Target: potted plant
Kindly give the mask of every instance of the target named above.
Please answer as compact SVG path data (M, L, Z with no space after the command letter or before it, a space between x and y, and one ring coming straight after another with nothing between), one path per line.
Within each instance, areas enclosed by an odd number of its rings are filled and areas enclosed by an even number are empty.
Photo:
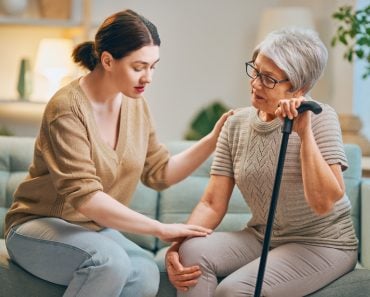
M332 46L336 46L339 43L345 46L344 58L350 62L354 61L354 57L365 61L365 70L363 76L364 79L370 76L370 5L358 10L354 10L352 6L345 5L338 8L338 10L331 16L339 22L339 25L331 42Z
M220 118L222 114L229 110L229 108L219 101L215 101L206 106L199 111L195 116L191 122L189 127L185 134L184 138L187 140L198 140L206 135L211 132L218 119Z
M338 22L338 26L332 39L331 45L336 46L339 44L345 47L344 56L343 54L344 59L352 63L355 58L364 61L364 72L361 77L365 79L370 77L370 4L362 8L355 11L352 6L345 5L340 7L333 13L332 17ZM363 155L370 155L370 141L360 132L362 128L362 121L357 115L351 114L339 114L339 118L342 131L343 141L347 143L357 143L361 148Z

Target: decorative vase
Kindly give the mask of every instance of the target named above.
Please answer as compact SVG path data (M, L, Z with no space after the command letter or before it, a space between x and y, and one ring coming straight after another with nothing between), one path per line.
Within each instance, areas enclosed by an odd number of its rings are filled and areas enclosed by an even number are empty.
M339 119L342 132L343 142L346 143L353 143L359 145L361 149L363 156L370 156L370 142L361 132L362 124L361 119L357 116L353 114L339 114Z
M30 95L32 91L32 82L31 78L32 72L31 74L30 64L29 60L25 58L21 60L19 74L17 89L18 90L19 98L22 100L28 100Z
M28 5L28 0L1 0L0 3L0 5L3 11L8 15L18 15L24 12L26 9Z

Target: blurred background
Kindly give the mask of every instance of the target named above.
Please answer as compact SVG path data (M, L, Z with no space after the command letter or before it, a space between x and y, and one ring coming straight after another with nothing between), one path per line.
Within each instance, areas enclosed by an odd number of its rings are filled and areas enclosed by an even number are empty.
M370 5L370 0L265 0L261 1L245 0L103 0L0 0L0 133L25 136L36 136L43 109L52 93L59 87L83 73L70 63L70 51L76 43L93 38L99 24L108 16L117 11L130 8L145 16L157 26L162 41L160 62L156 69L153 82L145 94L149 102L160 139L164 141L183 139L192 123L201 111L216 103L230 109L250 105L250 91L244 63L250 60L253 49L261 38L269 31L289 24L315 28L329 50L329 62L324 75L311 94L313 98L332 105L340 115L345 129L352 135L349 142L362 142L363 151L369 148L370 128L370 78L362 79L364 63L355 59L352 63L343 58L344 46L331 47L331 41L338 27L338 23L332 15L341 6L348 5L357 10Z

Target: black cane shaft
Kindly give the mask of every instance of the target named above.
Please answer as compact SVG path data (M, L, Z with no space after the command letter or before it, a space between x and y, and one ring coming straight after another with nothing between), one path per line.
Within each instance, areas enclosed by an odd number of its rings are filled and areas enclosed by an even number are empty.
M282 139L277 168L276 171L275 179L270 206L266 228L264 238L262 251L260 261L255 290L254 297L260 297L262 287L269 248L270 244L270 240L273 226L274 217L278 199L283 169L284 165L287 146L289 137L289 133L284 133Z
M263 283L265 270L269 248L274 219L279 193L285 158L289 136L292 131L293 124L293 120L285 118L283 127L282 128L282 133L283 133L279 156L276 172L272 195L270 205L264 238L262 251L261 255L255 290L254 297L260 297L261 292ZM303 101L297 110L299 114L309 110L316 114L321 113L322 109L320 105L313 101Z

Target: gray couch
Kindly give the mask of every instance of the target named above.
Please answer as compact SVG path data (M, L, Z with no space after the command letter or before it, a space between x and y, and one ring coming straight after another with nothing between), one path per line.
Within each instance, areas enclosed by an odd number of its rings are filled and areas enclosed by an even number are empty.
M370 180L361 178L361 153L358 147L353 145L344 146L351 167L345 173L345 180L347 192L352 202L352 216L360 243L359 267L321 290L311 295L316 297L325 296L349 296L353 297L370 296L370 243L370 185ZM135 194L131 207L140 212L164 222L184 222L200 197L208 181L211 157L188 178L166 190L159 193L147 188L140 184ZM25 175L32 158L34 138L8 137L0 136L0 231L2 229L5 214L12 200L12 194L19 183ZM0 238L0 297L62 297L65 288L36 278L9 260L1 231ZM153 254L153 258L159 266L161 273L161 281L158 296L163 297L175 297L175 291L168 280L164 264L164 257L166 250L166 244L150 236L126 235ZM250 217L250 213L237 189L235 189L228 212L218 230L237 230L242 228ZM168 147L172 153L181 151L190 145L190 142L181 141L168 143ZM108 296L91 296L95 297L110 297Z

